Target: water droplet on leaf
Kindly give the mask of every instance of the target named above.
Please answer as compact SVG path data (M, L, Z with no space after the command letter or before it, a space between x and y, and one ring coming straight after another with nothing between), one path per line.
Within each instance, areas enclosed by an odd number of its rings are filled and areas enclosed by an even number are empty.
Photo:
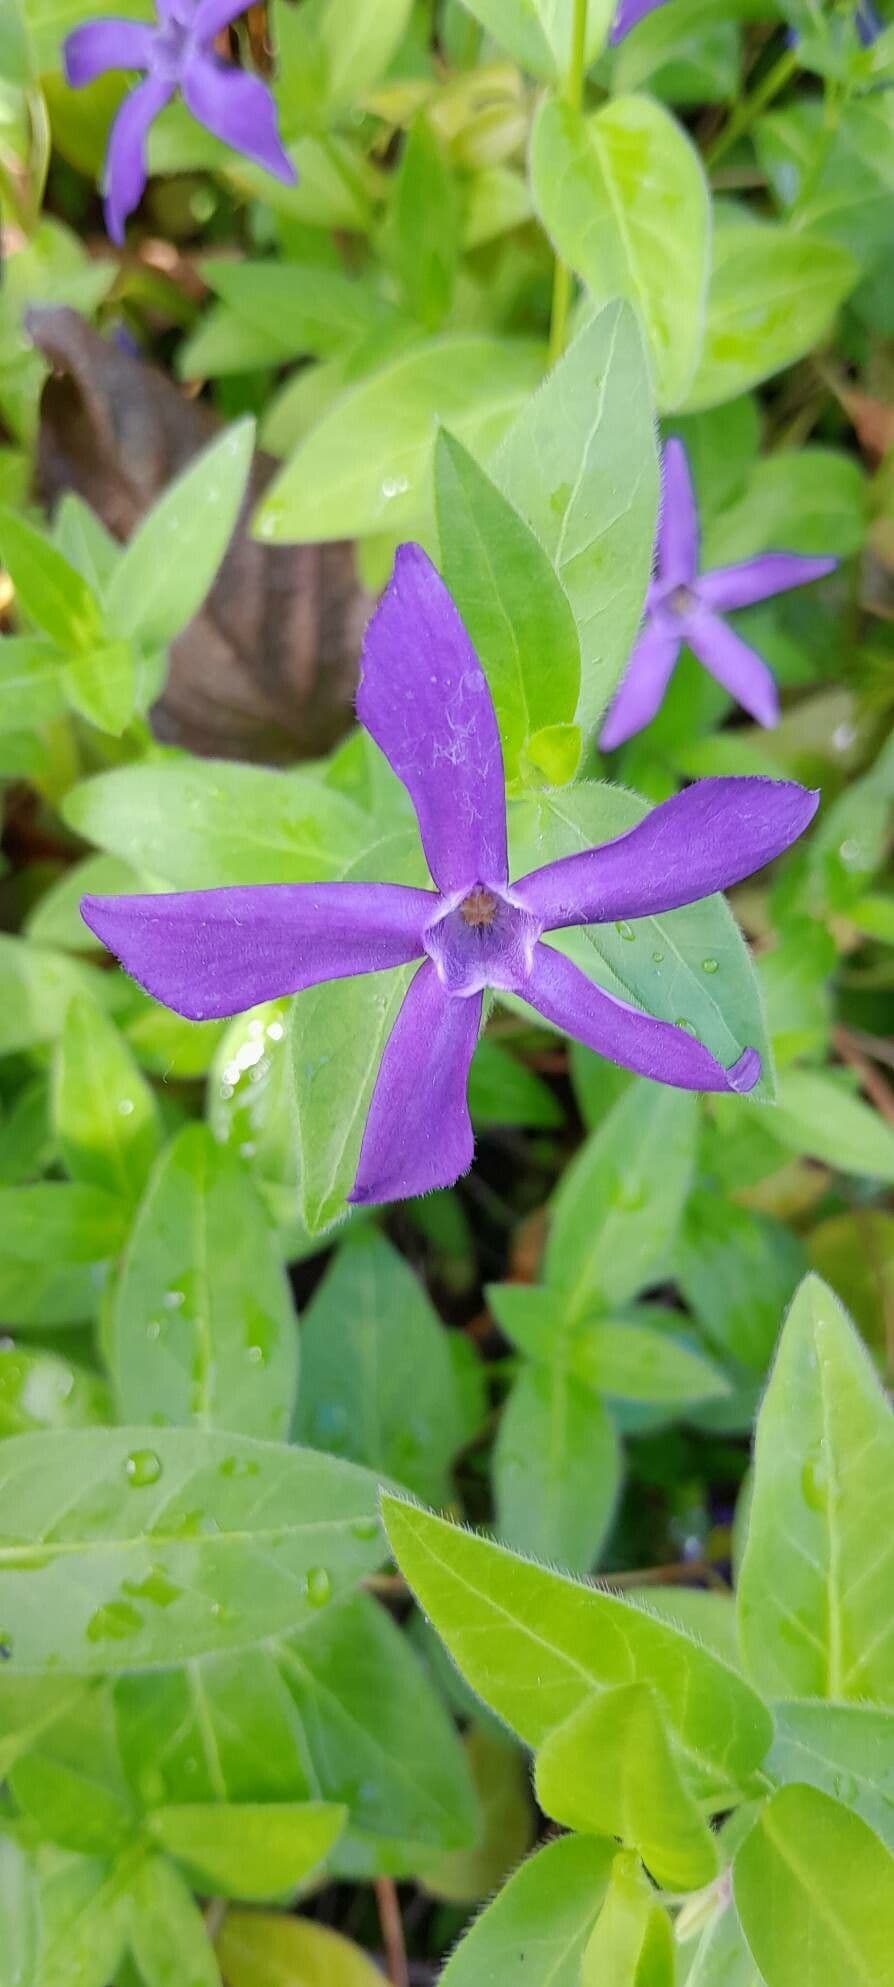
M125 1470L129 1483L134 1487L147 1487L157 1482L162 1474L161 1460L154 1451L147 1449L130 1452L126 1459Z
M332 1586L331 1576L325 1567L320 1566L308 1569L305 1581L305 1590L308 1602L313 1608L323 1608L331 1598Z
M706 974L713 975L719 970L719 963L717 959L712 957L706 957L702 962L702 969Z

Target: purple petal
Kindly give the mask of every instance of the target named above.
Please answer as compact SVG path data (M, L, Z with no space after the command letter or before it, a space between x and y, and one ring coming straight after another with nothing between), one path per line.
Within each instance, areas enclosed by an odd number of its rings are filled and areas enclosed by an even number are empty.
M649 724L661 705L677 660L681 644L680 636L657 623L654 619L647 619L633 650L624 675L606 716L599 739L600 749L606 751L614 749Z
M427 960L412 979L385 1050L371 1100L351 1202L365 1204L397 1200L451 1185L471 1166L475 1149L467 1101L468 1071L479 1033L483 996L457 997L444 993L433 964Z
M685 447L678 438L672 438L665 445L662 458L661 501L657 547L657 564L661 582L671 585L692 585L697 575L699 551L699 522L694 490Z
M686 639L696 656L715 678L759 724L771 729L779 720L779 704L777 686L769 669L760 656L716 615L705 610L688 617L684 628Z
M257 78L231 65L219 62L211 56L195 54L186 63L181 76L181 87L184 99L192 115L217 138L282 181L293 184L297 172L283 147L277 128L275 103L269 89Z
M166 895L85 897L80 908L85 922L134 979L159 1001L192 1021L229 1016L271 998L291 994L320 982L405 964L423 955L422 933L437 902L431 893L390 884L334 883L234 887Z
M191 24L192 37L197 42L208 42L247 10L250 0L198 0Z
M513 896L533 912L545 929L642 917L670 911L734 886L782 853L802 834L818 809L819 794L791 782L750 776L705 779L658 806L640 823L611 842L549 864L513 884Z
M174 86L171 81L151 75L125 98L111 127L105 166L105 214L109 237L119 245L123 244L125 219L139 204L146 182L145 146L150 125L172 96Z
M133 20L108 18L87 23L70 33L63 44L64 69L67 82L73 87L83 87L111 69L147 69L151 64L155 33L151 27Z
M392 578L366 630L356 708L361 722L385 754L413 801L431 874L442 891L468 890L479 884L501 886L508 880L504 775L499 735L489 687L468 635L444 583L422 549L412 544L398 548Z
M660 6L667 4L667 0L620 0L610 38L612 44L618 43L643 19Z
M835 558L806 557L787 553L766 553L750 560L717 569L699 578L696 589L698 597L710 609L725 612L749 606L786 591L827 576L837 568L838 562Z
M624 1003L590 981L573 962L543 942L536 947L533 971L523 990L525 1000L565 1033L622 1067L674 1087L707 1092L749 1092L759 1081L761 1066L758 1052L747 1048L728 1072L699 1041L679 1027L656 1019Z

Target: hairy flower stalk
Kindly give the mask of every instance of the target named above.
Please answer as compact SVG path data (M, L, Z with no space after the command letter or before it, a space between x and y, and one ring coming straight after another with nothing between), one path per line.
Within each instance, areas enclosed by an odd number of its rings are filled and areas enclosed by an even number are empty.
M761 658L720 616L828 575L837 566L837 560L771 552L703 574L699 573L699 521L686 451L679 439L671 439L663 451L661 509L655 559L655 572L647 599L645 621L599 739L603 750L613 749L644 728L660 709L684 641L703 665L759 724L771 728L779 719L778 693L772 674Z
M627 920L672 910L738 882L788 847L813 817L818 797L793 783L757 778L707 779L663 804L631 831L600 847L574 854L510 882L503 764L496 716L485 675L450 595L422 549L408 544L398 550L393 577L366 631L357 708L360 718L412 798L434 889L354 882L236 887L170 895L84 898L85 922L148 992L189 1019L219 1018L326 981L419 962L384 1052L368 1113L352 1200L369 1203L401 1198L452 1184L472 1163L474 1144L465 1091L487 988L520 996L540 1015L596 1052L646 1077L689 1090L747 1092L759 1081L761 1059L749 1046L728 1070L681 1027L656 1019L593 984L546 936L565 927Z
M179 88L191 115L217 138L288 184L297 176L278 136L275 105L270 91L258 78L216 58L211 47L215 36L245 10L246 0L156 0L157 25L117 18L98 19L73 30L64 45L66 79L73 86L84 86L112 69L145 71L145 79L126 97L112 125L105 164L105 216L110 238L122 244L125 221L140 201L147 180L146 145L151 124Z

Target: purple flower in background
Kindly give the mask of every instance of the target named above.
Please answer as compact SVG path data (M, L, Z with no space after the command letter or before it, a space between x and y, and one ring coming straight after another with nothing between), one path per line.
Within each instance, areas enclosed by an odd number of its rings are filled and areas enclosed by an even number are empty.
M758 723L769 728L779 720L778 694L772 674L758 654L720 618L722 613L742 608L829 574L837 565L835 558L813 558L785 553L768 553L700 575L698 516L686 452L679 439L671 439L663 451L661 508L656 549L656 568L647 598L645 621L601 731L601 749L612 750L643 729L654 718L662 702L684 641L704 666Z
M216 34L243 12L248 0L156 0L157 25L117 18L100 19L73 30L64 44L66 78L73 87L85 86L110 69L144 70L146 78L125 98L111 128L105 166L105 212L109 236L122 244L125 219L138 205L146 183L146 144L151 123L179 88L192 115L215 136L286 183L297 176L277 133L275 104L267 87L257 78L215 56L211 45Z
M644 18L659 7L668 3L668 0L620 0L610 36L611 44L617 44Z
M818 797L793 783L749 777L708 779L663 804L631 831L600 847L558 860L510 884L503 766L496 718L486 678L451 597L422 549L409 544L398 551L393 577L366 631L357 708L361 720L413 800L434 890L358 882L233 887L172 895L86 897L81 908L87 925L151 994L191 1020L221 1017L316 984L420 961L386 1046L371 1100L352 1199L364 1203L397 1199L451 1184L471 1165L474 1145L465 1092L487 987L520 995L551 1023L627 1069L687 1090L747 1092L760 1078L760 1056L748 1047L729 1071L683 1029L648 1015L595 985L542 935L564 927L634 919L680 907L741 880L785 849L805 829Z
M884 30L884 24L870 0L861 0L856 12L855 23L858 36L863 46L868 48L877 40Z

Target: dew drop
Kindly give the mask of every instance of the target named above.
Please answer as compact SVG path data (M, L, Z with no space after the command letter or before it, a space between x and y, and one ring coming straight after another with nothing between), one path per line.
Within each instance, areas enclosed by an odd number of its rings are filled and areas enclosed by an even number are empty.
M713 957L705 957L702 962L702 969L706 974L713 975L719 970L719 963L717 959Z
M367 1518L360 1518L352 1522L349 1528L352 1536L359 1541L370 1541L376 1538L379 1532L379 1522L374 1516Z
M129 1117L133 1112L135 1107L132 1099L123 1096L118 1102L118 1112L123 1117Z
M683 1031L697 1040L697 1031L693 1023L688 1019L684 1017L677 1017L674 1024Z
M833 1780L833 1787L836 1798L845 1805L851 1807L857 1798L859 1790L857 1779L853 1774L844 1771L835 1774Z
M635 938L635 934L632 926L627 921L616 921L615 928L620 938L625 941L632 942Z
M652 961L656 964L661 964L663 961L665 956L663 951L655 949L652 953Z
M226 1478L245 1478L255 1476L259 1473L259 1464L254 1458L232 1455L225 1458L218 1467L218 1474Z
M804 1499L810 1509L817 1512L824 1512L828 1499L828 1474L819 1451L807 1458L801 1471L801 1488Z
M183 1306L185 1302L185 1293L181 1288L173 1287L164 1292L163 1302L165 1309L176 1310Z
M321 1566L308 1569L305 1581L305 1590L308 1603L315 1608L323 1608L330 1600L332 1589L331 1576L326 1568Z
M256 1344L252 1344L247 1347L246 1355L249 1362L255 1365L260 1365L264 1363L264 1355L262 1347Z
M152 1449L132 1451L126 1458L125 1469L129 1483L134 1487L147 1487L157 1482L162 1474L162 1465L159 1457Z

